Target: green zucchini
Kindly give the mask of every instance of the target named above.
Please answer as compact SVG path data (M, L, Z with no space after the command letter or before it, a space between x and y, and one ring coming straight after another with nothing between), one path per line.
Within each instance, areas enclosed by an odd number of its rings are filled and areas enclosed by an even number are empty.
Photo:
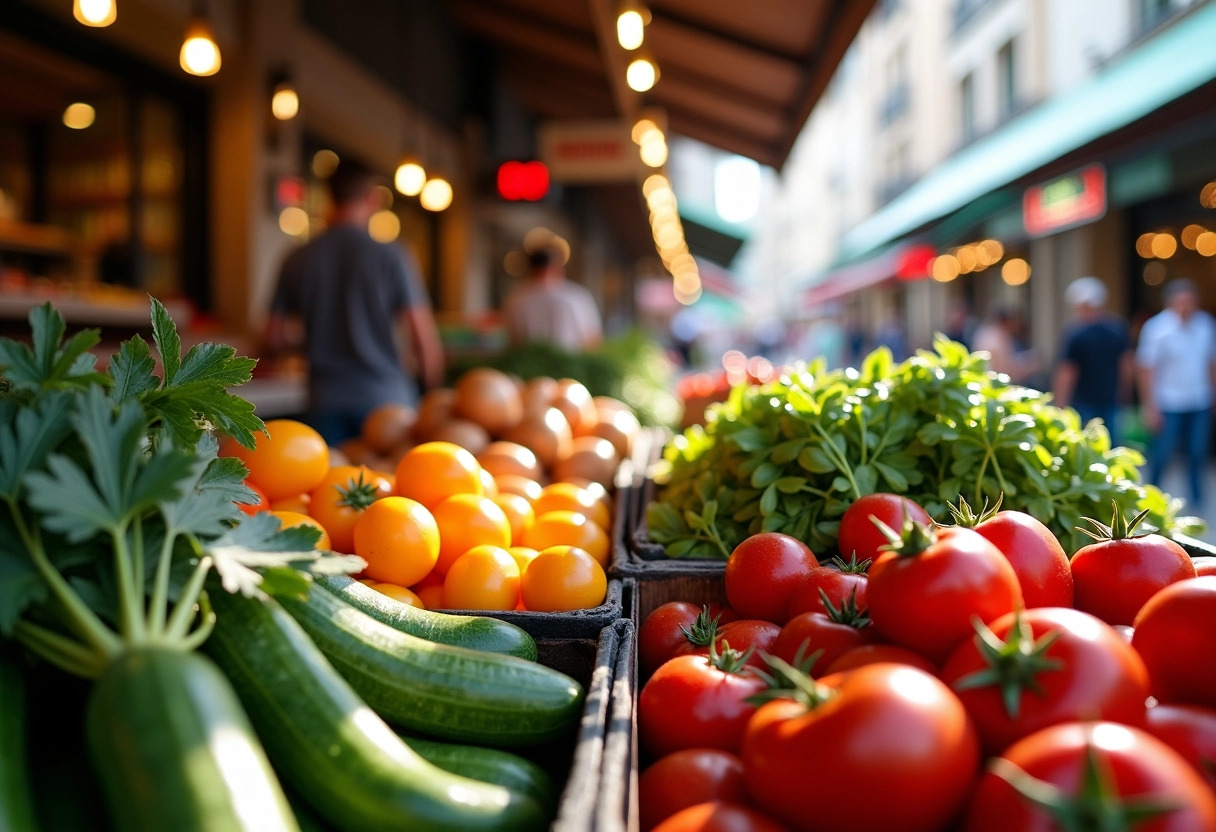
M402 740L420 756L433 765L448 772L482 782L501 786L533 798L541 805L550 809L555 808L556 793L551 779L544 769L531 761L512 753L495 749L428 740L422 738L402 735Z
M98 680L88 701L86 722L88 745L116 828L122 832L237 832L298 832L299 827L230 684L206 656L174 649L150 647L131 650L115 659Z
M26 695L24 674L13 659L0 644L0 832L34 832L38 829L30 781L26 742Z
M376 621L328 592L311 592L308 599L284 598L279 600L361 698L388 722L413 732L482 745L517 746L544 743L567 735L579 721L584 691L576 681L558 671L519 658L432 643L401 632Z
M534 661L538 655L535 642L527 632L512 624L485 616L458 616L418 609L389 597L346 575L316 577L316 584L378 621L400 631L432 642L515 656Z
M334 669L301 628L276 602L214 592L212 601L219 620L205 647L231 680L285 782L331 824L345 832L456 832L460 830L539 830L547 827L548 818L537 802L502 787L479 783L438 770L413 752L375 715Z

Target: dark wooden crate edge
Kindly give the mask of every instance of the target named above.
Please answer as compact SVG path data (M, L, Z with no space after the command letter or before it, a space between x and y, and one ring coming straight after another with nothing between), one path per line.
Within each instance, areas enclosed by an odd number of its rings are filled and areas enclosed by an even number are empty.
M621 580L613 579L608 581L605 602L598 607L567 612L454 610L440 610L447 614L492 617L518 626L535 638L598 638L600 633L622 617L623 611Z

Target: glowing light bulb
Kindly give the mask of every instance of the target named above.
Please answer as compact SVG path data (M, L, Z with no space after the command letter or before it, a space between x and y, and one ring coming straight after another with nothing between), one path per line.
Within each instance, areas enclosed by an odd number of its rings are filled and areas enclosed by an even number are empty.
M188 73L198 76L210 76L219 71L221 64L220 50L213 37L210 27L204 19L196 17L187 28L186 37L181 48L179 59L181 67Z
M91 126L95 120L95 110L91 105L80 102L69 104L63 114L62 120L64 125L72 129L82 130Z
M85 25L93 27L105 27L114 23L116 19L116 0L73 0L73 14L77 21Z
M658 70L655 64L646 58L639 58L629 64L626 74L626 80L629 87L636 92L647 92L654 86L658 79Z
M453 192L450 183L441 178L432 178L425 183L420 194L420 202L423 208L430 211L437 212L445 210L452 202Z
M272 114L276 119L284 121L290 120L298 114L299 108L299 98L297 93L291 85L285 82L276 87L272 99L271 106Z
M425 170L417 161L408 160L401 163L395 172L394 183L397 190L405 196L415 196L421 193L427 181Z

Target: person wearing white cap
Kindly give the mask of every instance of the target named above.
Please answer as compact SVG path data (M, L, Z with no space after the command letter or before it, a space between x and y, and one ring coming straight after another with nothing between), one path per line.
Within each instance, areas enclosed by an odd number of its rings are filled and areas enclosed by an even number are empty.
M1198 308L1198 290L1193 282L1179 278L1166 284L1163 293L1166 308L1146 322L1141 332L1137 355L1139 389L1144 423L1155 435L1150 455L1149 479L1159 486L1164 470L1180 446L1186 457L1192 511L1203 512L1204 466L1207 461L1211 428L1211 414L1216 386L1216 323L1210 315Z
M1058 406L1075 408L1085 424L1096 417L1102 420L1111 436L1112 443L1117 442L1116 419L1118 405L1129 397L1133 371L1133 363L1126 323L1105 311L1107 292L1105 284L1097 277L1087 276L1073 281L1065 290L1065 300L1071 309L1074 321L1065 334L1053 381L1054 400Z

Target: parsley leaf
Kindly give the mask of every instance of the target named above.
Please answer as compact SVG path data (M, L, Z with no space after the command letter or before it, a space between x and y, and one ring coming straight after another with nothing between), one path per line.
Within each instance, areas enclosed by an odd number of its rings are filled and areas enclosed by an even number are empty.
M109 368L114 384L111 394L112 399L117 402L141 395L159 387L159 381L155 375L155 361L146 342L137 334L130 339L122 343L119 353L112 358Z
M95 384L109 384L109 377L94 371L96 357L87 352L101 340L96 329L81 330L60 347L66 327L63 317L48 302L31 310L28 317L32 332L32 346L9 339L0 339L0 371L14 389L38 392L43 389L85 389Z
M318 551L314 547L320 535L315 528L300 526L280 530L280 520L263 512L243 519L241 523L204 548L212 558L225 590L251 596L260 595L263 576L258 571L289 567L317 574L341 574L360 570L367 564L359 557Z

